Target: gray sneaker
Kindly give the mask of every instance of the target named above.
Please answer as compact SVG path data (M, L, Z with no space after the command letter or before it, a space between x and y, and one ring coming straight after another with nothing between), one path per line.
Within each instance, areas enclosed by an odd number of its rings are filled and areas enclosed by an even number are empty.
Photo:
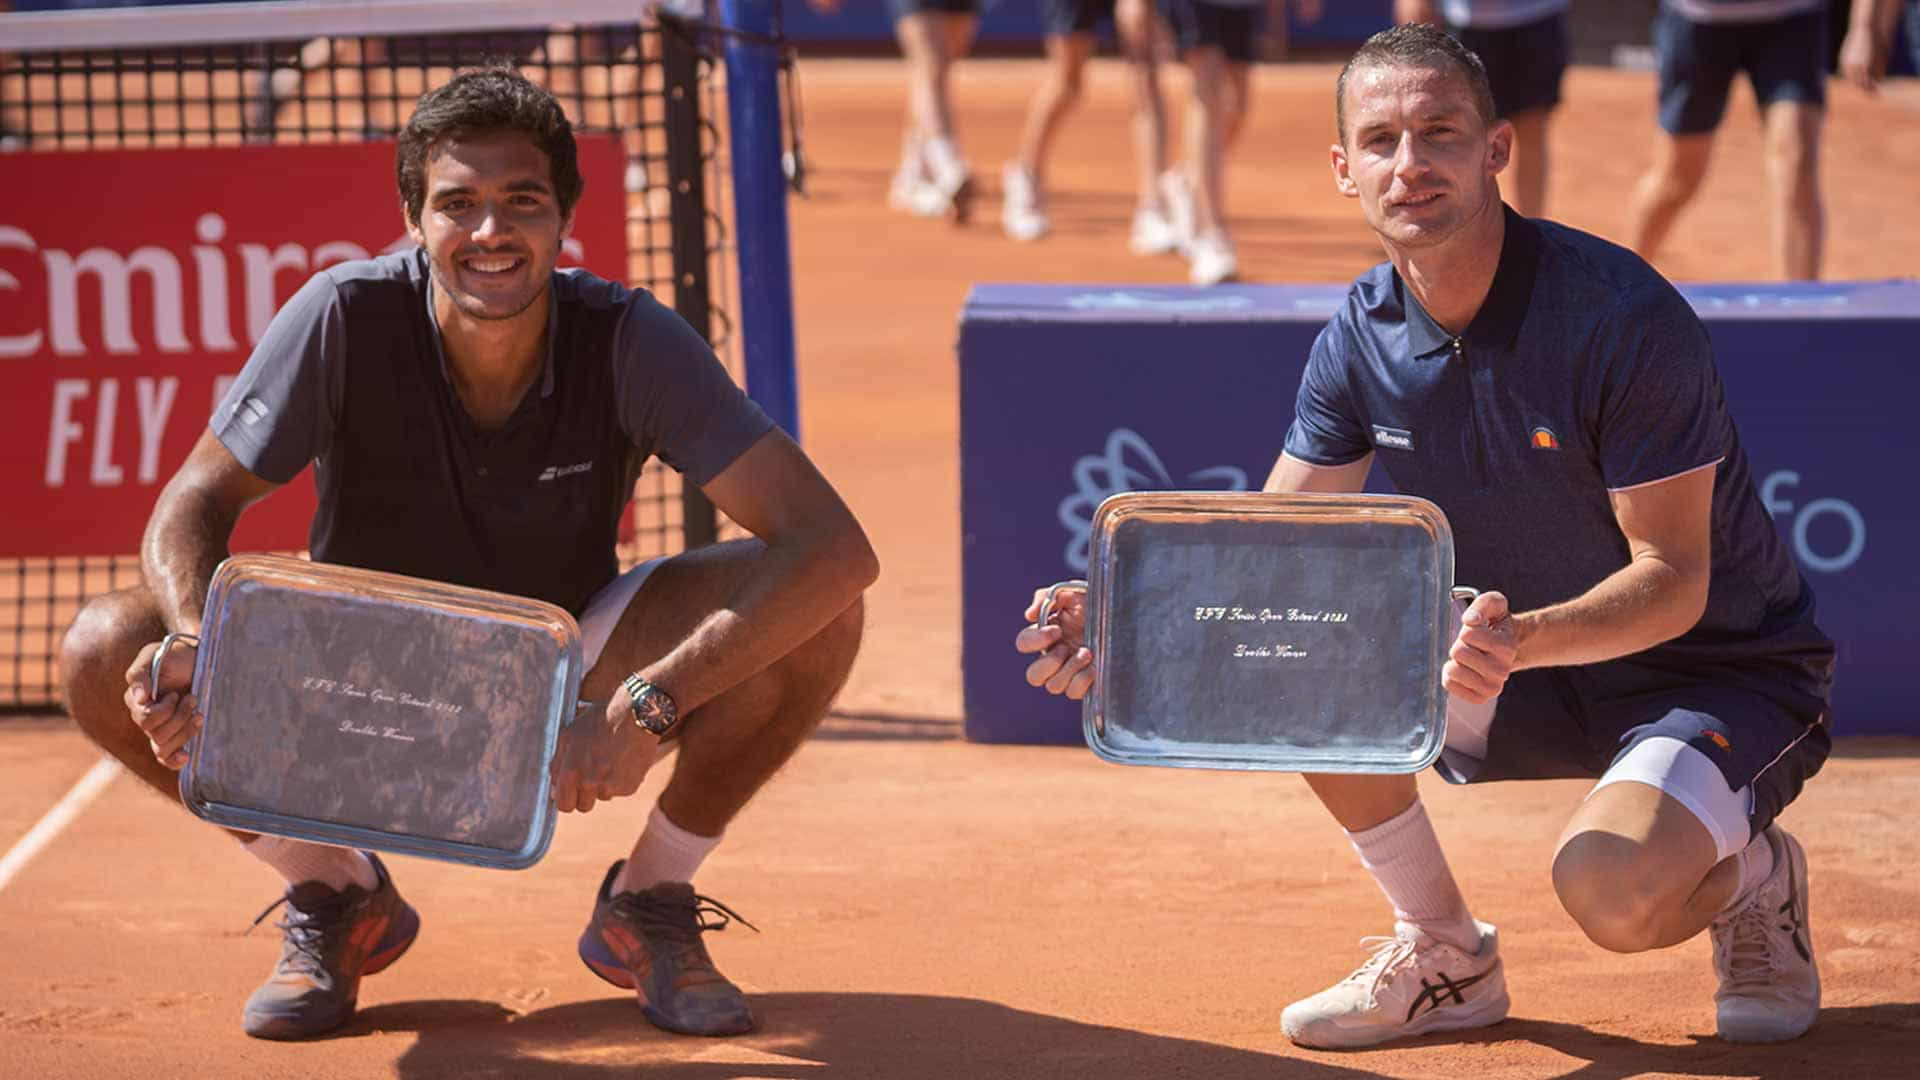
M1741 906L1718 917L1710 928L1714 964L1720 980L1716 995L1717 1029L1721 1039L1738 1043L1765 1043L1791 1040L1807 1032L1818 1014L1821 990L1808 927L1808 868L1800 843L1776 825L1764 832L1774 854L1774 869Z
M354 1013L360 979L385 969L405 953L417 936L420 922L417 912L400 897L378 856L368 854L379 880L372 892L355 885L340 892L316 881L293 886L254 921L255 927L275 910L284 906L284 919L276 924L283 932L282 953L270 977L249 999L243 1011L243 1030L250 1036L268 1039L300 1039L320 1035L339 1027Z
M613 893L611 889L623 863L617 860L609 869L597 896L593 915L578 943L578 953L589 968L607 982L637 992L644 1016L657 1027L682 1034L712 1036L742 1034L754 1029L756 1021L741 990L717 970L701 939L704 932L724 929L732 920L757 929L721 903L696 894L688 883L664 882L644 890Z

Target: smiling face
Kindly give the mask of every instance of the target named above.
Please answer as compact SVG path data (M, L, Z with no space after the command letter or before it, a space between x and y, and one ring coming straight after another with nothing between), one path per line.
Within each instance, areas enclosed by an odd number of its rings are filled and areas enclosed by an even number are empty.
M1367 222L1390 248L1410 249L1437 246L1501 203L1496 178L1508 163L1513 135L1510 123L1484 118L1467 77L1449 67L1379 63L1353 69L1345 85L1343 141L1330 149L1335 182L1342 194L1358 199Z
M408 221L409 235L428 252L434 284L463 315L484 320L510 319L528 310L544 295L571 223L571 214L563 214L554 190L549 160L527 135L513 130L453 135L434 143L426 153L423 203L417 221Z

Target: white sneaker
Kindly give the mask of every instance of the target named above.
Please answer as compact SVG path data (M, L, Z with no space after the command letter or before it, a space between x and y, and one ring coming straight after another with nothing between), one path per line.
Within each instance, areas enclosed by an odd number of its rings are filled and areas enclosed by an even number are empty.
M1394 938L1372 937L1362 939L1362 947L1374 949L1373 956L1351 975L1333 987L1288 1006L1281 1017L1282 1032L1297 1045L1325 1049L1359 1048L1428 1032L1483 1027L1505 1019L1509 1005L1495 926L1477 921L1481 936L1479 951L1472 954L1432 938L1415 926L1398 922Z
M950 139L936 138L922 142L922 156L925 166L926 182L920 190L914 211L924 216L950 216L957 224L966 224L970 218L973 184L970 170Z
M1007 236L1018 241L1035 241L1050 232L1050 223L1036 179L1030 171L1015 163L1008 163L1003 169L1002 177L1004 193L1002 223Z
M1179 248L1182 238L1164 212L1154 207L1141 207L1136 210L1133 217L1129 241L1129 250L1136 255L1157 255L1172 252Z
M1716 996L1718 1034L1723 1040L1740 1043L1768 1043L1794 1039L1808 1030L1818 1014L1821 991L1808 928L1808 869L1800 843L1775 825L1764 832L1775 856L1772 871L1739 908L1718 916L1710 928L1714 964L1720 980Z
M1211 233L1194 239L1188 247L1188 254L1190 265L1190 281L1196 286L1211 286L1233 279L1237 274L1237 258L1229 241L1220 233Z

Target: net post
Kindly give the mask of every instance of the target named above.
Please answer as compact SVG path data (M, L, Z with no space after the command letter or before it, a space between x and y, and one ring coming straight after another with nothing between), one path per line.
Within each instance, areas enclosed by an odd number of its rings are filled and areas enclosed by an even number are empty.
M747 392L792 438L799 440L791 271L781 119L777 0L721 0L724 24L743 33L727 35L725 52L736 248L740 287L739 301Z
M710 282L698 48L688 33L673 25L664 25L661 35L672 267L675 311L704 339L712 341ZM688 550L717 541L717 524L714 508L697 486L683 481L681 492L683 545Z

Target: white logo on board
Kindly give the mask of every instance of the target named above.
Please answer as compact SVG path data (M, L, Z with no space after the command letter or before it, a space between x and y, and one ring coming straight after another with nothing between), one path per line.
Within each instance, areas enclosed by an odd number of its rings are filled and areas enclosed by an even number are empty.
M1090 532L1093 511L1109 496L1126 491L1149 490L1200 489L1234 491L1247 491L1247 474L1242 468L1226 465L1208 467L1186 474L1185 482L1178 485L1149 443L1139 433L1120 427L1109 434L1102 452L1078 457L1073 467L1074 490L1057 505L1057 517L1070 536L1062 556L1069 568L1082 574L1088 569Z

